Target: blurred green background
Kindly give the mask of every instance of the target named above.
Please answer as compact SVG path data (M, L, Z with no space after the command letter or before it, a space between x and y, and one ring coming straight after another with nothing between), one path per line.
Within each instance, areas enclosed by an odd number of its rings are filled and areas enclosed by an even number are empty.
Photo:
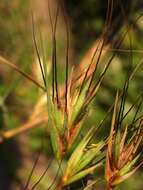
M33 75L37 81L40 74L36 65L37 60L35 50L33 43L32 31L31 10L32 8L35 18L35 26L37 31L40 28L43 38L47 63L51 61L51 31L49 19L47 2L38 0L33 1L23 0L0 0L0 55L15 63L26 72ZM92 106L90 115L84 124L91 126L98 123L103 117L107 110L114 100L115 94L117 89L122 89L126 77L132 64L134 66L139 63L142 58L143 53L143 20L142 16L137 22L136 19L143 11L143 2L140 0L127 0L125 1L115 1L113 12L112 25L108 34L106 43L110 45L111 48L115 48L117 40L121 38L123 32L127 30L128 26L131 25L129 33L122 43L120 48L130 50L131 46L133 50L142 50L140 51L117 52L114 60L108 71L106 78L103 82L102 87ZM107 0L85 0L81 1L71 0L64 0L66 12L69 22L71 39L70 50L70 65L78 64L83 58L86 53L96 41L100 35L103 29L106 15L107 4ZM0 130L6 130L15 128L28 119L41 94L38 88L6 65L0 65ZM38 150L40 149L44 131L44 126L30 131L4 143L0 144L0 190L15 190L23 187L29 173L29 168L31 168ZM61 84L63 83L64 76L65 45L65 29L62 12L60 14L57 29L57 38L59 70L58 77ZM127 109L134 102L137 96L143 89L143 66L137 73L130 85L128 94L127 105ZM122 184L116 189L123 190L129 189L132 190L143 190L143 173L140 169L138 173ZM32 182L33 184L37 178L46 167L51 151L49 147L49 142L48 137L44 137L44 150L42 154ZM56 163L51 166L47 175L51 180L55 173L57 168ZM54 0L50 2L52 15L53 17L57 1ZM38 188L42 190L47 187L47 179L44 179ZM105 182L97 185L97 190L103 190ZM107 134L109 128L105 126L101 134ZM112 52L108 52L103 61L105 62ZM102 63L97 73L96 80L100 73L102 67ZM124 9L121 15L121 7Z

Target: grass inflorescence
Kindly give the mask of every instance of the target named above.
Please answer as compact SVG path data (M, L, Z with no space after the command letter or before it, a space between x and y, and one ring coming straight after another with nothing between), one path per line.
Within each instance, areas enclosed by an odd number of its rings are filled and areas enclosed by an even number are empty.
M135 67L133 64L133 51L130 33L130 27L123 8L121 5L121 14L123 14L127 27L120 37L114 41L114 48L111 47L112 43L108 38L112 24L112 20L114 7L114 0L108 0L106 18L103 31L89 54L90 60L85 58L86 62L84 61L77 65L71 66L69 57L70 43L70 28L64 5L61 1L57 3L55 18L52 18L50 7L50 3L48 1L48 8L52 38L51 70L47 73L47 62L45 58L41 32L40 35L40 48L38 45L34 20L34 14L32 13L33 40L43 81L42 85L29 75L22 71L15 65L0 57L0 63L4 63L20 73L44 91L42 97L44 101L39 102L28 122L28 126L22 126L22 130L6 132L1 133L2 141L11 137L40 123L46 123L52 149L52 159L57 161L58 165L58 169L54 178L51 184L47 184L47 189L55 189L59 190L66 189L73 189L74 184L80 184L80 188L85 189L90 189L98 182L95 173L101 169L105 169L105 175L101 177L106 180L107 185L107 189L111 190L132 175L140 168L143 163L141 149L143 134L142 97L142 91L128 110L125 109L130 85L137 71L142 65L142 59ZM114 103L110 106L105 115L99 123L92 126L88 125L84 127L84 123L86 119L94 101L97 96L100 89L107 73L118 51L128 53L129 61L129 71L124 81L122 90L114 89L117 92ZM58 19L60 10L62 11L66 30L66 44L65 67L65 78L63 87L59 82L58 79L59 72L57 68L58 61L57 54L57 39L56 35ZM38 163L39 156L35 162L24 189L36 189L49 168L52 160L37 182L30 188L29 187L31 178ZM120 47L127 36L129 39L130 49L124 51ZM110 131L100 138L98 133L101 128ZM126 122L126 119L133 110L132 118L130 122ZM95 77L100 67L104 67L97 78ZM105 59L104 59L108 51L111 54ZM143 15L140 15L136 19L137 22ZM92 174L92 180L88 177Z

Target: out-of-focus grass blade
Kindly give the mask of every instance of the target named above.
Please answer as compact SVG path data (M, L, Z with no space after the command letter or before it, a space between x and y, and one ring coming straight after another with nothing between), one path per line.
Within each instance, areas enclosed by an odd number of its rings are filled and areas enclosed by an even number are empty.
M118 157L120 149L121 136L121 132L122 131L118 130L117 131L115 134L115 139L113 147L114 147L114 159L117 164L118 161Z
M95 148L92 148L86 151L81 158L79 163L77 167L76 168L75 172L77 172L81 170L89 164L93 159L99 155L100 155L102 154L101 149L105 146L105 142L104 141L100 141L102 142L99 142Z
M118 152L120 156L119 157L117 161L118 165L117 163L119 169L120 166L122 161L122 156L121 155L123 151L124 147L127 134L128 129L128 125L126 125L124 132L122 136L122 138L120 138L119 148L119 152Z
M93 190L93 186L100 180L96 180L92 182L83 189L84 190Z
M118 92L117 92L115 101L114 106L114 108L112 118L111 125L111 129L108 142L108 145L106 157L106 161L105 176L107 181L109 182L110 179L113 174L112 167L114 165L113 150L113 141L114 133L116 118L117 113L118 99L119 101L118 96Z
M93 134L94 127L92 128L91 128L84 138L81 141L77 147L72 154L67 164L67 166L66 170L65 175L67 179L74 174L74 172L80 161L80 160L84 153L84 150L86 146L90 140Z
M77 118L80 114L81 108L83 104L85 99L86 93L88 86L89 85L85 85L82 91L78 97L78 93L77 96L75 98L74 103L72 107L71 122L70 120L71 125L74 123L76 122L74 121L79 119Z
M11 62L4 58L5 57L0 56L0 64L4 64L10 67L14 70L21 74L22 75L30 81L33 82L33 83L44 91L45 91L45 88L34 79L34 77L33 77L30 75L29 75L18 67L17 65Z
M139 165L135 167L132 171L122 176L121 176L115 180L112 184L114 186L124 181L131 176L143 165L143 160Z
M112 143L113 139L115 126L117 113L118 98L118 92L117 92L114 106L113 115L112 114L111 128L109 140L108 147L109 156L111 157L112 155L112 151L113 141Z
M69 123L69 127L71 131L70 138L68 143L68 147L71 148L71 147L74 143L81 131L83 125L82 124L84 120L84 118L87 114L87 110L81 108L84 102L86 94L87 88L89 86L85 85L80 95L78 97L78 93L77 96L75 98L74 103L71 109L71 115Z
M68 179L64 184L65 185L67 185L76 181L80 179L93 172L94 170L102 165L103 164L99 163L93 166L78 173L70 178L69 177L69 181Z
M50 121L52 120L50 118L48 122L49 131L51 139L51 141L53 149L55 156L57 159L57 160L61 160L62 150L62 146L59 133L54 123L55 122Z
M56 124L58 123L56 122L59 117L56 116L59 114L55 114L55 108L56 110L55 106L57 105L54 105L51 99L52 97L51 98L50 93L51 92L47 91L47 106L49 119L48 120L48 128L51 139L51 141L54 153L57 159L59 160L61 159L62 151L62 146L60 138L60 133L59 129L58 129Z
M139 159L140 155L140 154L136 156L133 160L128 162L119 172L119 175L122 176L124 175L131 170L131 169L137 161Z

